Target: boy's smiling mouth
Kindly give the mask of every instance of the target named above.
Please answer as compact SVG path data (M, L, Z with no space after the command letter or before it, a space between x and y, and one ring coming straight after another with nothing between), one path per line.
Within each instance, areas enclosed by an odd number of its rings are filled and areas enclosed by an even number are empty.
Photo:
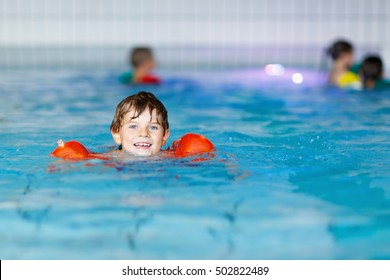
M143 149L149 148L153 145L152 144L145 142L136 142L138 143L134 143L134 146L138 148L145 148Z

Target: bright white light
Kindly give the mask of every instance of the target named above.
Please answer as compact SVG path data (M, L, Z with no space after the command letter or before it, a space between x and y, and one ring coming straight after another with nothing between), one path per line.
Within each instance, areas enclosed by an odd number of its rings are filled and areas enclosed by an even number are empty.
M274 76L279 76L283 75L284 71L284 66L280 64L267 64L264 69L264 70L267 75Z
M292 76L292 81L296 84L301 84L303 81L303 75L300 73L294 73Z

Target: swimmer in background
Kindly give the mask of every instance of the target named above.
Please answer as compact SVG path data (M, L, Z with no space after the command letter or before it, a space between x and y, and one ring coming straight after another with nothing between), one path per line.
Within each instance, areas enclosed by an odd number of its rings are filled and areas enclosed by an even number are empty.
M132 71L124 73L119 77L119 81L124 84L132 84L130 83L139 84L158 84L161 82L159 78L151 73L156 68L156 64L152 50L148 47L135 47L131 52L129 58L130 65L132 66Z
M357 88L360 85L359 80L359 76L355 73L349 70L353 66L354 58L354 50L352 44L344 40L340 40L333 43L332 46L327 49L327 53L332 59L332 67L329 74L328 81L329 84L340 87L352 87L356 84Z
M383 65L382 61L380 57L375 55L365 57L363 61L359 72L362 84L363 89L381 89L390 88L390 81L385 80L384 77Z

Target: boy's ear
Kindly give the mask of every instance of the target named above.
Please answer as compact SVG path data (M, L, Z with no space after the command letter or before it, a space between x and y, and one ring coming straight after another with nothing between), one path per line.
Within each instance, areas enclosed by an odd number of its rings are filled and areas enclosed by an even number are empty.
M122 144L121 141L120 133L118 133L120 132L116 133L112 131L111 132L112 136L116 144L120 145Z
M164 137L163 135L162 146L164 146L165 145L168 139L170 134L170 130L168 128L165 132Z

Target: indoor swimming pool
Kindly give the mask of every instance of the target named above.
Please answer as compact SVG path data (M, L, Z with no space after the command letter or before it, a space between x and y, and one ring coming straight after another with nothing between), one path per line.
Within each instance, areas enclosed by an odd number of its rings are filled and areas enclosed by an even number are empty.
M0 110L0 259L390 259L390 92L365 92L342 90L324 86L320 75L310 71L286 70L284 76L267 76L262 69L224 71L162 72L165 83L159 86L124 86L117 81L118 71L100 70L30 70L3 70L0 79L1 102ZM69 162L50 157L58 139L80 141L93 151L103 152L116 147L109 130L116 105L124 98L141 90L151 91L164 103L168 111L171 134L168 145L187 132L199 133L208 137L216 147L215 157L207 161L195 162L190 158L179 159L143 158L127 162L119 169L108 166L99 160Z

